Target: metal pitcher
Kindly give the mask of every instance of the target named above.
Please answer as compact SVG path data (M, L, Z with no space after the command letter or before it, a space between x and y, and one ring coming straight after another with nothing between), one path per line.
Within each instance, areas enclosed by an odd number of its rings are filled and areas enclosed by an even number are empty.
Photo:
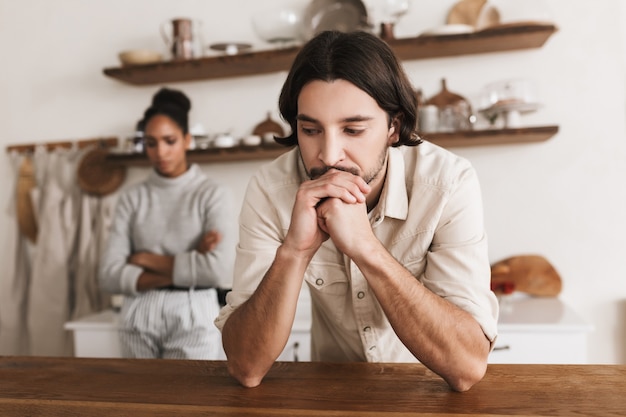
M187 18L177 18L163 23L160 28L162 37L171 53L172 60L182 60L194 58L195 52L194 42L196 42L193 32L193 24L194 20ZM170 25L171 27L171 36L169 36L167 30Z

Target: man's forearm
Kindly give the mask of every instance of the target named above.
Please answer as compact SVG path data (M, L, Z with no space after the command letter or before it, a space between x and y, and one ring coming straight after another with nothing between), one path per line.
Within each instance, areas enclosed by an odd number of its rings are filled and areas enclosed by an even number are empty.
M477 322L471 315L438 296L426 288L387 252L381 244L379 248L371 248L355 262L364 275L378 300L397 335L418 360L443 377L454 390L463 391L468 389L482 378L486 369L486 361L489 350L489 343Z
M258 385L286 345L293 323L304 274L309 260L294 256L281 247L277 252L274 262L250 299L233 312L224 325L222 332L223 346L228 359L229 372L244 386L253 387Z

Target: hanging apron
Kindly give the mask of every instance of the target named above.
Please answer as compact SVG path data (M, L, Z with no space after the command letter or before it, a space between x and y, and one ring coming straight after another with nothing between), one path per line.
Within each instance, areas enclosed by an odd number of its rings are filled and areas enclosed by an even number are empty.
M83 193L80 198L81 205L78 232L77 252L78 256L75 274L74 287L75 304L72 313L72 320L106 309L111 306L110 295L100 290L98 279L98 272L100 255L107 238L116 199L116 195L109 195L101 197L94 196Z
M109 229L112 221L118 193L114 192L104 195L94 195L82 190L78 179L78 194L79 220L77 233L76 252L76 265L74 279L74 296L75 302L71 315L72 321L87 315L107 309L111 307L111 295L101 290L98 282L99 261L108 237ZM82 160L93 151L95 147L88 147L77 155L77 167L75 171L77 174Z
M17 225L16 200L11 198L8 210L9 216L14 217L16 221L11 225L5 236L9 238L13 236L14 245L9 245L9 250L14 250L13 254L9 251L6 266L7 274L0 274L0 355L4 356L29 354L26 318L28 307L28 291L30 276L30 259L29 240L21 233ZM17 196L17 181L19 177L19 172L23 159L30 156L12 152L10 156L10 160L16 180L12 195Z
M71 195L61 188L65 179L60 176L66 174L70 161L70 150L55 150L49 154L45 169L46 177L38 218L39 226L36 251L33 260L27 319L31 354L42 356L72 356L71 334L64 329L64 324L70 319L71 303L70 259L75 239L76 214Z

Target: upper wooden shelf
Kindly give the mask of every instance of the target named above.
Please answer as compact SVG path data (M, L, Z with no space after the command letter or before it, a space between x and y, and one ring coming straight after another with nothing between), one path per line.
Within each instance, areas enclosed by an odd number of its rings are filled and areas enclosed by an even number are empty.
M559 127L555 125L544 126L517 128L493 129L443 133L443 132L424 134L420 134L423 138L429 141L445 148L456 147L484 146L491 145L525 143L542 142L547 140L554 136L559 131Z
M531 127L508 129L495 129L442 133L434 133L420 135L425 139L431 142L447 148L452 147L479 146L501 144L526 143L546 141L558 132L558 126L541 126L539 127ZM197 149L188 151L187 156L188 161L200 163L225 162L272 159L291 149L277 145L274 146L260 146L256 147L240 146L229 148L211 148L204 150ZM110 153L107 158L111 162L122 165L135 166L148 166L149 162L144 154L136 153L128 154Z
M215 56L179 61L169 61L155 64L121 67L110 67L103 70L105 75L130 84L143 85L213 79L271 73L289 69L300 47L291 47L282 49L263 50L229 56ZM541 47L558 28L552 24L516 23L501 25L472 33L451 35L423 36L395 39L388 42L400 60L412 60L527 49Z

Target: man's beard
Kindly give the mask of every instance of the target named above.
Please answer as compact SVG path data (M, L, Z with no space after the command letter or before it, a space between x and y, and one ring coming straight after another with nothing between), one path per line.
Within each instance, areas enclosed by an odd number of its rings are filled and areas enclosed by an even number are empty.
M366 183L368 184L374 180L378 176L385 166L386 163L388 146L385 146L381 152L380 152L377 165L370 171L362 175L360 171L356 168L337 166L331 166L315 167L308 171L307 172L308 177L312 180L320 177L331 169L336 169L336 170L350 173L356 176L361 176Z

